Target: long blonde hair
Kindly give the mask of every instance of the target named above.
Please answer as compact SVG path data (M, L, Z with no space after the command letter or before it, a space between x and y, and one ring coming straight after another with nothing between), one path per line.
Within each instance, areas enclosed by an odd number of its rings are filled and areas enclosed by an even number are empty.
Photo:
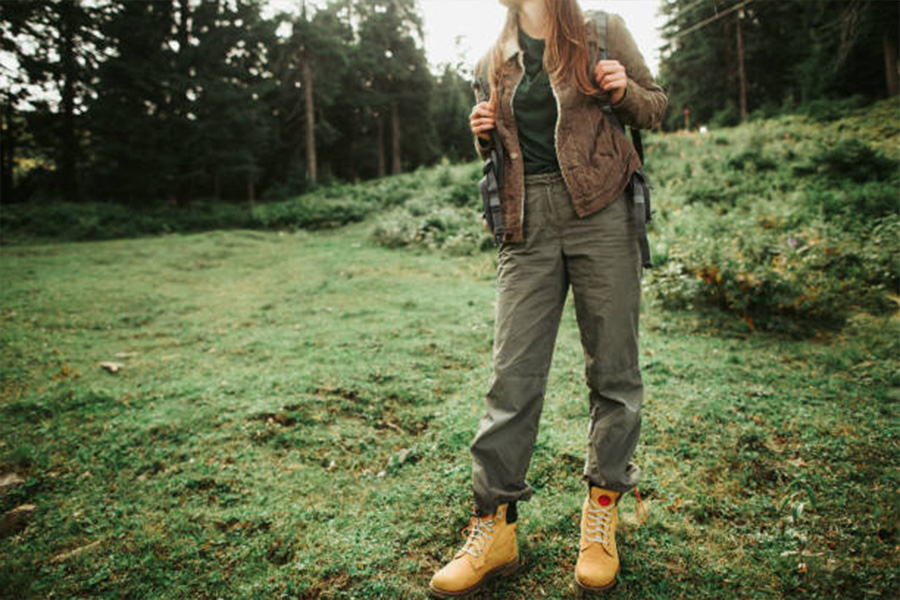
M603 92L595 84L589 69L589 52L586 27L583 14L576 0L543 0L545 4L545 13L548 17L544 57L543 62L545 71L552 77L559 79L574 79L578 90L587 95L598 95ZM503 61L503 52L501 41L509 35L515 35L518 21L518 9L510 4L508 9L506 21L491 51L491 59L489 68L491 89L489 102L496 111L499 89L500 71Z

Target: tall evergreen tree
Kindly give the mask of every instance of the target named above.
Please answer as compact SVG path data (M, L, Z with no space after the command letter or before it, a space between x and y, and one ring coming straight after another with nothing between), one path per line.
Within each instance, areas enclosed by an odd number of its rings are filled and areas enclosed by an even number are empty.
M469 82L451 65L447 63L436 84L433 99L434 108L433 119L435 129L440 132L440 152L451 161L467 161L476 158L472 143L471 133L468 127L468 116L473 104L473 98Z
M335 131L326 110L340 97L343 74L348 64L348 47L352 41L352 30L342 14L346 7L344 3L333 2L315 10L304 1L300 14L290 18L292 28L291 35L279 44L273 66L282 87L281 101L285 108L282 118L283 143L285 147L285 159L290 162L303 160L305 164L304 176L312 183L316 182L322 161L319 160L321 144L334 143ZM284 172L291 172L290 163L282 166ZM331 172L331 166L325 163L326 170Z
M430 116L433 79L428 71L423 44L422 19L418 12L416 0L372 0L360 8L361 22L359 32L359 72L364 78L363 86L366 90L376 127L378 155L378 175L385 175L387 163L387 146L385 136L390 135L391 173L398 173L403 169L404 151L411 154L411 161L419 164L431 162L437 155Z
M106 60L100 71L100 94L90 113L95 142L95 166L98 186L113 192L116 197L136 203L148 203L164 199L173 205L196 196L224 197L253 199L260 170L259 157L271 134L266 104L259 100L270 96L275 85L266 67L267 49L274 44L274 27L259 17L259 0L231 3L220 0L196 4L182 0L117 2L114 16L105 24L104 35L116 43L117 55Z
M264 0L32 0L0 3L0 42L22 65L2 91L2 136L0 168L4 198L9 198L16 152L49 153L47 172L68 198L85 197L140 205L165 201L174 206L199 197L253 201L272 186L305 187L319 177L364 178L407 170L432 162L444 154L455 160L472 158L465 118L470 105L468 83L448 66L438 79L427 68L418 0L332 0L307 4L306 11L263 19ZM288 36L280 37L275 32L285 21L292 26ZM48 101L33 93L36 85L50 92Z
M35 141L52 153L56 167L54 185L59 196L68 201L79 201L82 197L82 183L79 177L84 132L80 122L93 92L95 70L106 48L106 40L97 34L98 25L104 16L105 8L103 4L88 5L80 0L32 0L28 2L0 3L2 47L14 57L20 68L19 73L13 74L10 89L4 91L4 124L14 143L5 146L4 179L7 189L11 189L13 156L16 135L14 114L24 99L35 109L27 122ZM35 86L45 91L42 98L28 96L25 86Z
M853 95L872 100L896 93L897 49L900 36L900 3L871 0L852 0L837 2L826 0L671 0L661 5L661 12L667 18L662 33L665 41L659 79L669 94L671 109L664 124L668 129L683 126L683 109L689 109L694 123L714 121L724 124L733 124L741 120L743 113L765 108L771 112L825 98L846 98Z

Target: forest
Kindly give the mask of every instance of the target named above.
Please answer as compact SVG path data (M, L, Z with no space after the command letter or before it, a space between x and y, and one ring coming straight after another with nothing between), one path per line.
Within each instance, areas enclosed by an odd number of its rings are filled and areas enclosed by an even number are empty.
M3 196L23 201L44 194L73 202L93 199L137 205L159 203L177 206L197 197L252 202L272 194L301 192L320 181L365 179L408 170L419 164L433 163L442 154L462 160L472 145L463 128L468 90L460 74L448 67L439 78L429 73L422 45L422 23L413 0L334 1L314 9L311 4L296 16L260 17L263 1L161 1L97 2L37 0L0 4L4 49L15 54L21 67L3 91ZM31 96L26 82L54 90L60 100L55 106ZM436 136L441 128L457 134ZM408 117L428 113L428 119Z
M298 14L276 13L264 18L265 0L31 0L0 3L0 48L5 54L2 93L2 194L4 202L114 203L133 207L176 207L199 201L253 203L287 198L329 183L359 181L405 172L446 159L454 163L476 159L466 119L474 101L469 84L474 57L462 57L432 73L424 50L422 13L416 0L300 1ZM669 110L661 126L663 131L727 125L793 111L839 112L897 94L898 2L871 0L669 0L660 4L665 20L659 82L669 94Z

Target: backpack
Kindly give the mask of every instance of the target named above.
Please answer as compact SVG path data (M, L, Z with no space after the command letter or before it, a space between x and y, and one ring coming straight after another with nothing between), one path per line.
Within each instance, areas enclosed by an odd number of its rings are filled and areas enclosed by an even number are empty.
M634 127L630 127L632 142L637 152L642 166L635 170L626 190L631 193L634 200L636 211L636 223L643 267L648 268L652 266L646 226L652 219L649 190L654 187L643 168L644 160L640 129ZM593 81L593 67L597 64L598 60L607 59L608 53L607 45L608 13L602 10L585 11L597 26L599 37L597 45L591 44L591 54L592 60L590 64L591 76ZM625 128L612 109L608 101L601 103L601 108L607 117L624 135Z

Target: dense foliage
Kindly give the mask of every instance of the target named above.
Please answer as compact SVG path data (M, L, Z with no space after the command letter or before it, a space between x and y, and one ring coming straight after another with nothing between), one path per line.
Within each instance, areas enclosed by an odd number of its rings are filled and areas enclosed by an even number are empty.
M896 103L888 99L872 108L854 111L839 121L818 123L803 115L790 115L705 134L672 134L655 139L648 149L648 161L660 186L656 193L658 212L653 227L658 265L649 281L667 307L717 307L736 315L752 327L788 329L808 325L839 325L856 310L883 312L896 310L900 283L900 202L900 113Z
M0 3L0 44L20 69L6 73L8 84L3 90L3 200L91 202L178 206L200 200L252 201L306 191L334 180L350 181L410 171L441 158L472 158L466 122L471 96L464 65L445 65L438 75L431 72L425 56L421 18L416 0L297 2L300 12L267 14L264 0L190 2L186 0L32 0Z
M897 55L900 38L900 2L874 0L834 1L830 0L668 0L660 3L660 10L666 21L661 33L665 41L661 49L659 80L669 95L669 107L662 129L696 128L700 124L735 125L748 118L773 116L782 112L817 111L816 102L855 98L857 102L898 95ZM684 110L690 111L689 120L685 119Z
M289 194L285 189L276 189L264 202L235 204L205 200L190 201L176 209L166 206L155 206L131 208L113 203L94 202L81 204L62 202L7 205L0 214L0 245L56 241L100 240L161 233L183 233L223 228L267 228L291 231L302 229L312 230L336 227L363 219L370 214L405 204L409 199L418 198L429 202L432 208L448 194L455 198L455 205L473 207L476 200L478 166L473 163L451 165L446 161L436 168L420 167L409 173L352 184L333 182L303 194ZM467 213L463 219L472 220Z
M29 0L25 2L0 2L0 48L6 66L0 91L0 189L5 203L53 201L119 203L134 207L186 205L200 201L282 199L336 180L346 182L411 171L445 157L454 162L475 158L466 119L474 99L468 84L471 56L431 71L426 61L419 0L297 0L291 13L274 13L266 0ZM833 99L848 98L848 109L897 92L898 3L867 0L834 3L827 0L669 0L660 6L666 20L658 80L669 94L669 109L662 122L663 131L685 128L684 109L691 110L690 129L702 124L733 125L750 118L774 116L784 111L805 111L815 117L838 106Z

